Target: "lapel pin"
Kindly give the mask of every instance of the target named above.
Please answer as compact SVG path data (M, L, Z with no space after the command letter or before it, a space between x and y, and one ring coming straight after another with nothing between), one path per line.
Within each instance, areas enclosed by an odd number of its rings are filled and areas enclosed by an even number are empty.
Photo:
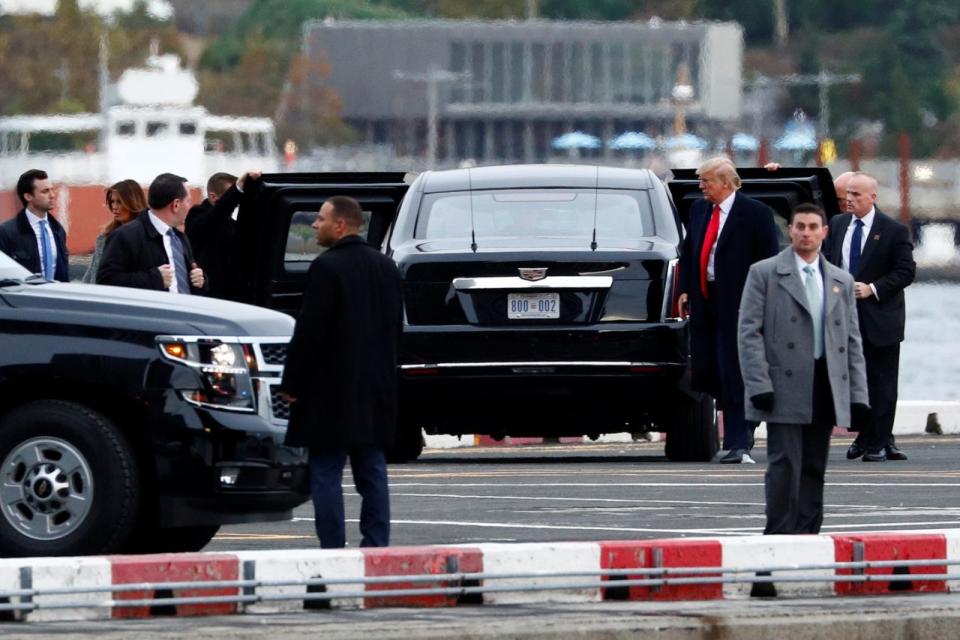
M840 288L838 286L834 285L832 288L832 292L835 294L837 294L840 292Z
M879 240L880 239L880 235L878 234L876 234L873 239L875 240Z

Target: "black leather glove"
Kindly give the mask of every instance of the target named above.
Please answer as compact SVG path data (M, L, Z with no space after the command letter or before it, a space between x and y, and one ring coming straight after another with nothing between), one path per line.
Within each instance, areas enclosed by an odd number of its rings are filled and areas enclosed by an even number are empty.
M750 398L752 405L758 410L769 413L773 411L774 403L774 392L767 392L755 395Z
M849 430L852 431L860 431L865 430L869 423L871 412L870 408L866 404L860 403L853 403L851 406L851 424Z

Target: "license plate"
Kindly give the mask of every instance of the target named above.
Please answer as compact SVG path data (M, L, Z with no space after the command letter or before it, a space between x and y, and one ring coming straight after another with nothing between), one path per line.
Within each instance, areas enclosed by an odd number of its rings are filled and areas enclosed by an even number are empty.
M521 294L508 294L507 309L508 319L556 319L560 317L560 302L558 293L525 293Z

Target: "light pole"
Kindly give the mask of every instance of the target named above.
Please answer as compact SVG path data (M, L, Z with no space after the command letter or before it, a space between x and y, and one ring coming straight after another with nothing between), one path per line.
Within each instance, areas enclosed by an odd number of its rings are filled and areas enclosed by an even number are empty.
M433 169L436 163L438 141L439 109L439 86L441 82L468 81L472 75L468 72L453 72L441 69L435 65L431 65L425 73L414 73L396 70L392 74L395 79L406 80L425 83L427 94L427 146L426 169Z

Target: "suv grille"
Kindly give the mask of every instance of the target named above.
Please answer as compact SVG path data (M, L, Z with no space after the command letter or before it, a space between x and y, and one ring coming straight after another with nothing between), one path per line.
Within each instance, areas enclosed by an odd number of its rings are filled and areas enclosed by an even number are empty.
M260 345L261 350L265 363L269 365L284 365L286 360L288 343L268 343Z
M280 385L276 385L271 387L270 393L271 397L271 410L274 418L285 420L289 420L290 412L290 405L282 399Z

